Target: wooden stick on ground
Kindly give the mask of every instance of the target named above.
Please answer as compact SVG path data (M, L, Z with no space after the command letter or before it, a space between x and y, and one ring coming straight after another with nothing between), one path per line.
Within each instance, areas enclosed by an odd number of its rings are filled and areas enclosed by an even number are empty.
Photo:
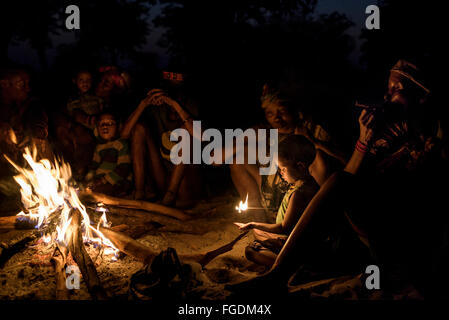
M162 225L158 231L165 232L171 232L193 234L198 235L202 235L210 231L207 227L204 226L199 223L186 223L166 216L160 215L148 215L145 211L133 209L126 208L122 208L110 206L108 213L108 218L113 219L112 215L122 218L124 217L132 219L136 218L143 223L148 223L155 222ZM121 220L120 224L128 224L128 222L124 222ZM136 225L135 221L131 222Z
M114 231L108 228L100 227L100 231L121 251L128 255L129 255L146 264L150 263L154 257L158 255L159 253L122 233ZM231 250L235 244L237 242L246 235L248 231L242 233L229 243L217 249L204 253L184 255L179 255L180 260L184 260L195 261L199 263L204 267L211 261L218 256Z
M89 292L94 299L99 300L106 300L108 297L105 290L102 286L95 267L88 253L85 248L83 241L81 229L81 213L77 210L73 210L71 216L72 220L70 225L67 230L68 236L68 248L79 268L83 276L84 281L85 281Z
M69 300L69 292L66 285L66 260L68 251L66 247L56 247L56 248L51 261L55 270L56 286L56 300Z
M212 251L207 252L198 262L204 267L206 265L212 260L216 257L227 252L231 251L236 243L246 235L249 231L248 229L247 231L243 232L239 235L233 240L225 245L219 248Z
M79 194L87 201L92 200L96 202L101 202L107 205L116 206L126 208L145 210L145 211L154 212L175 218L184 221L191 218L182 211L178 209L172 208L158 204L145 201L136 200L132 200L114 197L103 194L90 191L84 191Z

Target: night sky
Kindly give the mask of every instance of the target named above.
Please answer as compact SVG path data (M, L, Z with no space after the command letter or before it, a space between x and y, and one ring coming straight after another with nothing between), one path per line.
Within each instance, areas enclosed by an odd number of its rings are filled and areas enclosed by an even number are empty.
M347 31L356 41L356 47L349 58L353 64L358 64L360 53L359 49L361 42L359 39L360 32L364 25L366 17L365 11L366 7L372 4L376 4L377 0L319 0L317 5L315 14L327 14L336 11L344 14L356 24ZM9 52L9 57L16 62L23 64L37 66L39 65L36 52L30 48L26 42L21 42L16 45L10 45ZM164 68L168 62L168 58L164 48L158 47L157 42L163 30L151 26L151 32L147 39L147 43L142 49L145 51L157 53L158 59L158 67ZM64 43L69 43L75 40L72 32L67 30L67 32L53 38L53 47L47 51L48 61L52 63L53 58L56 54L56 49L59 44ZM151 10L149 19L151 20L161 12L160 5L154 5ZM81 13L81 25L82 23L82 11Z

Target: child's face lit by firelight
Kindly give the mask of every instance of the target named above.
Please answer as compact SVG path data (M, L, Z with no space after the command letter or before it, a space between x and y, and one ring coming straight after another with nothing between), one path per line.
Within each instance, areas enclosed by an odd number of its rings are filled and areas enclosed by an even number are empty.
M115 120L113 116L109 115L105 114L107 115L102 115L98 122L97 126L98 128L98 132L101 138L107 141L108 141L112 140L115 136L117 131L117 125Z

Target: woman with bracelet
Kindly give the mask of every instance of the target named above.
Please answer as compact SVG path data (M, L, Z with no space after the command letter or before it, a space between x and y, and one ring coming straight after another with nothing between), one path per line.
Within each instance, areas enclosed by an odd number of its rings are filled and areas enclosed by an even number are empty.
M424 293L424 279L430 276L429 267L431 260L427 255L431 250L427 243L426 234L423 229L429 217L423 214L431 215L433 210L429 212L432 204L422 199L436 199L429 174L437 172L439 167L437 143L430 143L436 135L437 127L432 126L432 119L426 119L424 112L429 91L425 85L418 68L405 60L401 60L391 69L383 117L364 109L359 117L360 135L351 158L343 171L333 175L325 182L306 208L290 235L269 272L257 278L230 287L243 293L247 289L255 291L262 287L285 288L288 279L297 266L296 261L308 244L304 242L304 235L310 227L311 223L326 221L326 217L336 211L328 211L329 207L344 209L347 217L356 232L365 239L373 254L374 263L380 267L383 291L391 298L403 295L412 295L419 296Z

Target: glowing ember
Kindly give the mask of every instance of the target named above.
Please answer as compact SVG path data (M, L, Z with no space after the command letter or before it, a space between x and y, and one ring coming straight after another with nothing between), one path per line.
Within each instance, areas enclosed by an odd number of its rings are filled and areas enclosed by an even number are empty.
M51 234L47 234L43 236L42 239L45 244L49 244L52 240L52 238Z
M67 246L66 231L70 224L71 220L69 217L71 210L75 209L79 210L82 216L82 221L81 225L83 232L83 238L85 242L93 243L106 247L105 253L116 255L119 251L99 230L101 222L103 226L108 226L106 215L106 208L104 208L103 215L98 224L97 228L92 227L90 220L85 207L81 202L74 187L69 184L72 175L70 165L61 160L55 160L53 164L47 159L43 159L36 163L37 150L34 146L32 154L29 148L25 148L25 152L23 156L31 169L20 167L5 155L5 158L18 170L19 174L13 178L21 186L21 198L24 210L17 215L37 223L36 228L40 228L47 225L54 214L59 214L59 223L56 227L57 234L55 239L59 245ZM53 239L47 236L42 240L47 243Z
M242 211L246 211L248 208L248 194L247 194L245 202L240 201L239 206L236 206L235 210L236 209L240 214Z

